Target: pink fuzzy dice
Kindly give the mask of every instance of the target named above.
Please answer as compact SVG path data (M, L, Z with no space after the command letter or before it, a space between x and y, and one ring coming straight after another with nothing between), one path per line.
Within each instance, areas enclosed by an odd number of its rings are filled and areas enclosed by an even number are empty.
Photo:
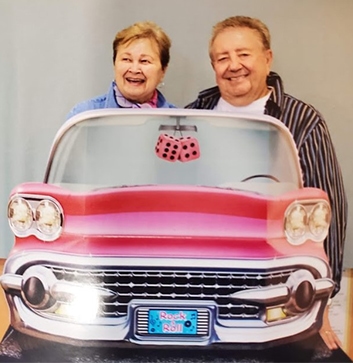
M165 134L161 134L158 139L155 149L156 154L161 158L168 161L173 162L177 161L181 151L181 145L179 139L176 138L170 135Z
M179 156L179 160L183 162L184 162L196 159L200 157L200 151L198 142L196 138L192 137L188 136L190 137L181 137L180 139L181 147L181 151Z

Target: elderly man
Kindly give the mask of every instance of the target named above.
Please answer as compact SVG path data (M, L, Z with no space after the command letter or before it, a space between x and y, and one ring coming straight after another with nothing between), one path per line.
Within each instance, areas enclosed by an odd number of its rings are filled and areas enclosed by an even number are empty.
M213 109L224 112L233 112L265 114L272 116L282 121L291 131L298 149L305 186L317 187L327 191L332 207L332 222L328 238L325 241L325 249L329 258L334 280L336 285L332 297L339 291L342 272L343 251L347 218L347 203L340 168L326 123L319 112L312 106L284 92L282 81L278 74L270 71L273 57L270 45L270 34L267 26L257 19L243 16L234 16L220 22L214 26L209 48L209 53L216 80L217 86L201 92L196 100L186 106L186 108ZM320 332L323 339L330 349L335 349L340 345L340 341L331 328L327 308L325 312L323 325Z

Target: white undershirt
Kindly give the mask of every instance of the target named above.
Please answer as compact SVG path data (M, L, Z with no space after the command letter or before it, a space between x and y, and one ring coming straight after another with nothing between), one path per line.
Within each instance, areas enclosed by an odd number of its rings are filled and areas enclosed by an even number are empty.
M245 106L234 106L229 103L226 101L221 97L218 102L214 109L215 110L222 112L228 112L245 113L260 114L264 114L265 108L266 103L270 96L271 92L270 90L267 95L254 101L250 104Z

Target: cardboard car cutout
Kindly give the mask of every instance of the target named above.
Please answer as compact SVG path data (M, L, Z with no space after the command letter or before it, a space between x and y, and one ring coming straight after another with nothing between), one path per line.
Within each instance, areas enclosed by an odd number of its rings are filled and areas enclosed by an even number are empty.
M22 336L22 342L35 338L41 341L50 341L82 346L112 346L123 343L136 345L207 346L230 343L241 346L266 347L299 340L320 330L324 310L334 285L323 245L330 223L331 213L327 194L320 189L304 187L296 148L289 130L279 121L269 116L232 115L213 111L164 109L152 110L108 110L90 111L77 115L63 125L56 135L50 154L43 182L24 183L14 188L9 198L8 220L15 237L15 243L7 260L0 280L11 312L11 329Z

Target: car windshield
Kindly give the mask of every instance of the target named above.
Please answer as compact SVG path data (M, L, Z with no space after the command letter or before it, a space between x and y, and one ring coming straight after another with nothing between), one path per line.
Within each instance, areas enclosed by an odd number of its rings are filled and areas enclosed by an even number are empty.
M265 116L256 118L248 116L235 116L231 114L219 114L213 111L180 110L127 112L114 111L108 112L87 112L87 116L65 125L59 132L53 145L44 182L53 184L76 191L84 191L116 187L156 185L173 185L213 187L232 189L244 189L260 193L275 194L299 188L302 184L297 152L289 132L278 120ZM186 161L171 161L162 156L165 148L163 142L171 136L198 144L199 157ZM159 147L164 148L158 154Z

